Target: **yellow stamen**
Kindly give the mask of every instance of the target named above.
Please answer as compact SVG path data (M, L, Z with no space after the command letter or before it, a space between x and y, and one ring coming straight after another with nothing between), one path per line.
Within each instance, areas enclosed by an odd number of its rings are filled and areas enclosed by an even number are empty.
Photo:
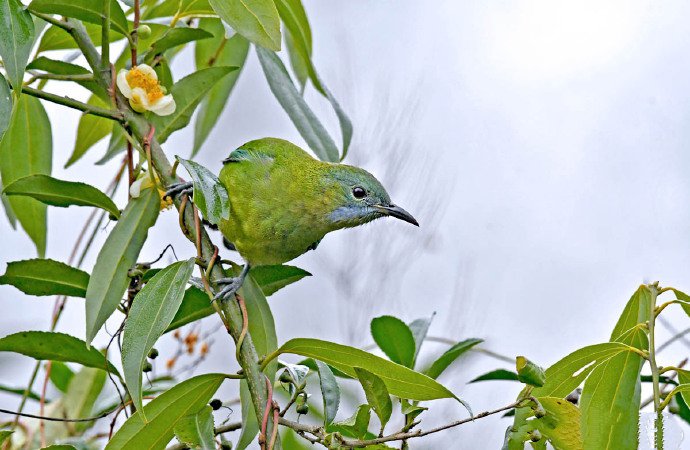
M132 89L138 87L143 89L147 94L149 103L152 103L165 96L157 80L154 79L136 67L133 67L126 75L127 82Z

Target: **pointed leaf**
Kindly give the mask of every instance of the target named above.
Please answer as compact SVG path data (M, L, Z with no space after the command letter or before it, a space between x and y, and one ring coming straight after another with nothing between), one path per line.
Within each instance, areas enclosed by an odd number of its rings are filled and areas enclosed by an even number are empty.
M166 330L166 332L174 330L194 321L201 319L216 312L212 305L209 296L203 291L193 286L186 290L181 304L172 321Z
M84 297L89 280L89 274L60 262L48 259L30 259L32 260L16 261L8 263L7 270L0 278L0 284L12 285L21 291L29 295L43 296L54 295L62 295L78 297Z
M163 36L153 43L150 50L151 60L155 55L163 53L166 50L191 42L206 39L213 37L211 33L199 28L171 28L165 32Z
M335 418L338 410L340 399L340 390L337 382L329 366L319 360L315 360L318 370L320 384L324 407L324 426L330 424Z
M195 156L218 121L229 99L246 59L249 48L249 42L238 33L229 38L225 38L225 30L220 20L216 19L206 18L200 20L199 26L213 33L213 38L196 42L195 47L195 61L197 70L213 66L223 66L238 67L238 70L233 71L212 87L208 95L204 97L198 108L195 124L194 144L191 156Z
M49 378L51 382L58 390L62 392L66 392L68 388L71 381L75 374L65 363L58 361L51 361L51 366Z
M0 444L2 444L10 437L13 432L12 430L0 430Z
M9 126L12 108L12 98L10 89L9 85L4 77L0 73L0 141Z
M286 112L301 135L318 158L325 161L334 162L339 161L339 152L333 140L297 90L281 60L275 53L257 46L256 51L271 90L278 101Z
M382 316L373 319L370 326L372 335L379 348L394 362L412 368L414 360L415 350L415 343L413 335L411 331L403 321L393 316Z
M156 221L160 208L160 197L157 189L144 189L140 196L131 200L113 229L108 236L98 256L88 284L85 303L86 313L86 340L89 345L97 333L108 318L116 309L129 283L128 270L133 266L146 239L149 229Z
M176 15L180 18L184 18L192 16L204 16L215 15L215 11L212 9L207 0L182 0L178 1L167 1L161 2L143 12L143 18L147 20L155 18L166 17L172 17Z
M34 41L35 30L33 21L30 14L18 0L5 0L0 3L0 55L10 83L20 91L26 64L29 58Z
M63 61L55 60L42 56L33 60L26 68L28 70L35 70L47 72L52 74L67 75L92 75L90 71L81 66ZM107 91L94 81L83 80L79 80L75 82L89 90L103 100L108 100L109 98ZM109 105L103 102L99 103L88 103L107 108ZM112 125L112 121L100 118L108 122Z
M0 176L5 187L21 177L37 174L50 174L52 165L52 138L50 122L44 108L38 99L25 95L24 94L14 106L9 128L5 133L0 144ZM47 222L46 206L31 198L15 197L8 200L19 222L35 244L40 257L44 257L46 246Z
M278 52L281 47L280 17L273 0L255 0L248 2L241 0L209 0L210 4L220 18L237 32L249 40L259 45Z
M420 318L413 321L408 326L413 335L415 343L415 348L414 361L416 362L418 355L423 343L426 338L428 330L435 315L434 312L430 317L426 318Z
M684 370L677 370L679 383L684 384L690 385L690 371ZM690 391L684 391L679 392L685 402L686 406L690 401Z
M107 360L106 356L94 348L87 348L85 342L75 337L66 334L54 332L24 331L0 338L0 352L7 351L18 353L31 357L37 360L48 360L79 363L84 366L105 370L117 374L115 367Z
M19 396L24 396L26 389L24 388L16 388L3 385L0 385L0 391L5 393L18 395ZM26 396L29 399L37 401L40 401L41 397L39 394L32 391L29 391ZM0 442L1 444L1 439Z
M113 130L114 122L107 119L89 114L83 114L80 118L77 130L77 135L74 148L72 153L65 165L65 169L76 162L94 145L110 134ZM86 103L103 108L107 108L109 106L97 96L92 95Z
M367 401L379 418L381 426L381 434L392 414L392 402L385 383L379 377L368 371L355 366L354 370L364 390Z
M304 8L302 4L301 0L276 0L276 6L283 22L287 30L286 39L289 35L291 44L288 48L290 52L290 56L291 62L294 58L296 64L300 70L304 70L306 74L312 81L315 87L319 92L324 93L316 74L315 69L311 60L312 50L312 37L311 28Z
M263 293L250 272L241 287L239 293L245 300L249 322L249 331L255 347L259 355L267 355L276 350L278 346L274 319L271 310ZM272 361L264 371L268 375L269 379L274 380L277 369L277 363Z
M585 382L580 400L582 435L585 448L602 449L637 449L637 438L639 426L639 414L641 391L640 372L644 361L638 353L626 352L611 358L594 369ZM651 295L646 286L640 286L625 308L612 334L611 340L632 346L639 349L647 349L648 345L646 333L642 328L633 328L639 323L647 322L651 313Z
M252 276L261 289L265 296L269 296L286 286L295 282L312 274L298 267L287 265L268 265L266 266L257 266L252 268L251 272Z
M444 353L435 361L432 364L425 372L429 376L435 379L442 373L459 357L484 340L480 339L472 338L470 339L464 340L457 343Z
M138 410L142 410L142 370L148 354L159 338L170 324L182 301L187 283L194 267L194 257L188 260L175 263L158 272L141 290L135 297L124 328L122 347L122 360L123 374L129 391L134 403Z
M47 51L71 49L77 49L77 44L69 33L61 28L54 26L49 26L42 36L38 46L38 53ZM102 33L100 25L88 23L83 23L87 33L95 46L100 46ZM110 42L114 43L125 38L124 36L111 28L110 38Z
M141 449L154 450L163 450L174 435L173 426L183 417L195 413L204 408L221 384L226 376L222 374L204 374L186 380L160 395L143 407L148 422L144 422L141 412L134 413L112 437L105 447L106 450L137 450Z
M243 450L253 443L255 437L259 431L259 426L258 422L246 380L241 380L240 385L240 396L242 412L242 417L241 421L243 425L239 436L237 442L236 450Z
M93 408L97 398L103 389L107 377L106 372L88 367L83 368L74 375L63 398L64 409L66 417L77 418L82 418L91 417ZM77 430L82 432L92 425L88 422L81 422L74 425Z
M109 197L96 188L85 183L65 181L53 178L47 175L31 175L17 180L10 184L4 189L3 193L9 196L17 195L28 196L48 205L66 207L73 205L98 207L108 212L116 218L120 216L120 211Z
M328 432L338 432L360 439L364 438L367 434L371 415L371 407L368 405L360 405L352 417L340 422L335 422L328 426Z
M152 123L156 126L156 136L159 141L163 142L175 131L185 127L189 122L196 107L202 99L216 83L233 71L238 69L235 67L212 67L195 72L180 80L172 86L171 93L175 99L176 107L175 112L168 116L161 116L153 115L150 119Z
M193 161L176 157L189 173L192 178L194 186L194 202L199 209L206 220L213 224L219 224L222 219L228 220L230 216L230 202L226 188L215 175L203 166Z
M317 359L351 376L356 376L355 367L362 368L371 372L382 379L391 395L403 398L422 401L443 398L456 398L454 394L437 382L425 375L356 348L317 339L296 338L284 343L276 353L278 354L289 353L296 354Z
M29 10L33 12L47 14L55 14L73 18L100 26L103 20L104 0L33 0L29 6ZM129 29L126 17L123 11L117 1L110 1L110 8L111 29L123 35L129 34Z
M482 381L501 380L514 381L518 381L518 376L515 372L503 369L497 369L486 373L470 381L469 383L473 383Z
M197 413L182 417L174 426L174 433L178 440L190 448L204 450L216 450L213 415L211 406L206 405Z

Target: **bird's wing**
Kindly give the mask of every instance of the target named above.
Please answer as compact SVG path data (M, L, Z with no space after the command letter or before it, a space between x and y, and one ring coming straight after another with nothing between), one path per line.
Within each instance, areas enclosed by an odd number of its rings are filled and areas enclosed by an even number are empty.
M269 152L259 151L252 149L238 148L231 153L227 158L223 160L223 164L247 161L259 161L268 163L273 161L275 157L275 152Z

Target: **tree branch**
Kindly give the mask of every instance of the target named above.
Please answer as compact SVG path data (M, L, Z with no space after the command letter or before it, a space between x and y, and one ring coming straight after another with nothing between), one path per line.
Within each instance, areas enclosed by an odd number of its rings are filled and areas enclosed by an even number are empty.
M82 111L82 112L113 120L120 122L124 121L124 116L121 112L102 108L92 105L87 104L71 98L61 96L27 86L23 86L22 92L32 96L58 104Z
M471 417L459 420L440 426L425 431L421 430L406 432L399 432L378 438L365 440L343 438L342 443L345 447L362 448L368 446L380 444L392 441L400 441L425 436L464 424L479 419L518 407L522 399L515 402L497 409L485 411ZM318 441L322 443L327 433L319 426L307 425L281 418L279 423L300 433L308 433L314 436Z

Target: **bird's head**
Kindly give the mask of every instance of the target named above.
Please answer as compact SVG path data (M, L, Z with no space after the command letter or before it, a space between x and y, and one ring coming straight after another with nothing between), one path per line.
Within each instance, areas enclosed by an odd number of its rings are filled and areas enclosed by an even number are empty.
M335 228L341 228L352 227L364 224L381 217L389 216L420 226L413 216L402 208L392 203L389 195L380 182L371 173L359 168L341 164L337 164L330 167L326 174L328 189L332 202L333 207L329 212L328 219Z

